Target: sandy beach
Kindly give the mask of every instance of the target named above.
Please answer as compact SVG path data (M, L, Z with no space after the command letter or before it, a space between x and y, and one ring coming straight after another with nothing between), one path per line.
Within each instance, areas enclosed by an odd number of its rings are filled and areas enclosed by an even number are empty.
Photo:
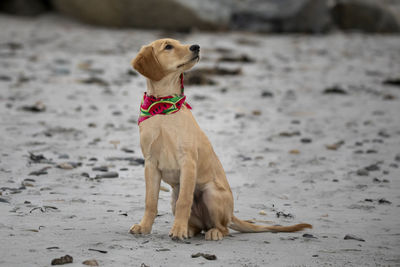
M280 35L240 33L176 33L128 29L122 30L93 27L53 15L47 15L36 18L22 18L0 15L0 131L0 266L49 266L53 259L66 255L73 256L73 263L65 266L82 266L84 260L96 260L100 266L400 266L400 36L332 33L327 35ZM271 233L245 234L232 231L230 235L218 242L205 241L203 235L181 242L172 241L168 236L173 220L170 204L170 188L166 183L160 192L159 211L151 235L137 237L128 233L131 225L139 222L144 210L144 173L137 122L140 100L146 88L146 80L131 69L130 62L142 45L163 37L172 37L184 43L200 45L202 59L188 76L185 92L195 118L210 140L225 169L235 200L235 217L285 225L303 222L312 224L314 228L296 233ZM216 255L216 260L190 257L199 252ZM215 73L205 75L201 70L211 70Z

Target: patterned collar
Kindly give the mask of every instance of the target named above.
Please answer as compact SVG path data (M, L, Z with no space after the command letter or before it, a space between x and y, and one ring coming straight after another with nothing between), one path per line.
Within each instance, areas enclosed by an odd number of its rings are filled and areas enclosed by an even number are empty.
M180 110L182 106L186 106L187 108L192 109L190 105L185 102L187 96L183 95L175 95L163 97L155 98L157 97L147 95L147 93L144 93L143 99L140 106L140 113L138 121L138 125L145 120L150 118L156 115L166 115L175 113Z

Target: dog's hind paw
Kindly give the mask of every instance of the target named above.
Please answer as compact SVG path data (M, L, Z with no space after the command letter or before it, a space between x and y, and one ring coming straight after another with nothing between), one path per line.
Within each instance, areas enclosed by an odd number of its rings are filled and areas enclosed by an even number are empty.
M209 241L215 241L222 240L223 238L223 234L220 230L216 228L213 228L209 230L205 233L205 239Z
M145 227L139 224L134 224L130 229L129 233L130 232L132 234L149 234L151 231L151 227Z

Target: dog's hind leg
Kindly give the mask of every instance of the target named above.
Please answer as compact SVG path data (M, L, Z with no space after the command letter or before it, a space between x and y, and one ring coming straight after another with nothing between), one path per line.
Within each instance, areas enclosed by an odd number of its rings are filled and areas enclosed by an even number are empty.
M209 226L208 228L205 237L206 240L221 240L225 236L229 234L228 224L230 223L233 212L233 200L231 192L222 187L217 185L214 183L203 191L203 200L208 210L209 216L209 221L204 224Z

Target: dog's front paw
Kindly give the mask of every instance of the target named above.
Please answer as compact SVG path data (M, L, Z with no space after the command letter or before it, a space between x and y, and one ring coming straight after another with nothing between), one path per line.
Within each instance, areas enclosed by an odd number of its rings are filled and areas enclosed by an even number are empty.
M187 225L179 224L174 223L174 224L169 234L170 237L174 240L182 240L188 238L188 229Z
M151 231L151 227L147 227L140 224L134 224L130 229L130 233L133 234L149 234Z

